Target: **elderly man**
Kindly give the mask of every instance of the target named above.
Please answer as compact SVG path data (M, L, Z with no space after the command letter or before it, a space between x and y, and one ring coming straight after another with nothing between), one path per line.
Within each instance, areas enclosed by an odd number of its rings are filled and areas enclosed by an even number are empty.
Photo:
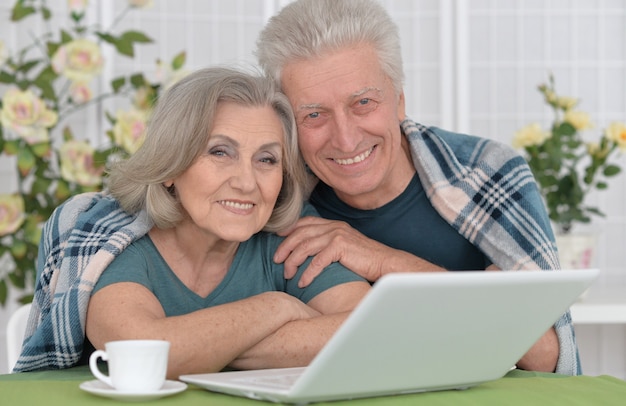
M306 286L329 263L337 261L373 282L387 272L421 272L430 271L558 269L559 265L552 229L533 177L524 160L509 148L494 141L423 126L406 117L401 52L397 27L383 7L371 0L298 0L288 5L269 21L259 37L257 55L261 66L281 85L295 112L301 151L308 166L319 180L309 199L323 218L306 217L300 220L276 252L275 261L284 262L286 276L291 277L308 256L315 256L299 283ZM568 312L518 362L518 368L573 374L580 373L578 353Z

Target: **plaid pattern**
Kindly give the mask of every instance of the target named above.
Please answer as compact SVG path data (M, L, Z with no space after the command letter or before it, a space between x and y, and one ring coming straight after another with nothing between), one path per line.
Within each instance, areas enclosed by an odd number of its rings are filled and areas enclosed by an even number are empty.
M491 140L449 132L437 128L427 127L408 119L401 123L401 127L409 142L414 164L424 188L434 208L461 234L488 256L499 269L515 270L555 270L560 268L554 236L546 210L533 176L525 160L511 148ZM560 343L560 353L556 372L571 375L581 374L581 370L576 342L569 312L567 312L554 324Z
M151 226L144 212L132 216L124 212L113 198L103 193L86 193L74 197L56 209L43 228L38 261L38 277L33 304L29 318L22 352L13 371L18 372L47 369L60 369L74 366L81 358L85 336L85 322L88 302L93 288L100 275L112 260L134 240L146 234Z
M503 269L559 269L559 263L551 227L533 177L524 160L511 149L495 142L425 127L407 119L401 126L410 143L416 169L432 203L442 216L464 236L489 256L495 265ZM57 208L44 227L39 253L37 286L25 337L25 343L14 372L66 368L76 365L82 356L87 306L93 286L112 259L133 241L147 233L151 226L144 212L131 216L122 211L111 197L101 193L78 195ZM581 373L578 354L569 311L555 325L560 344L560 354L556 372L573 375Z

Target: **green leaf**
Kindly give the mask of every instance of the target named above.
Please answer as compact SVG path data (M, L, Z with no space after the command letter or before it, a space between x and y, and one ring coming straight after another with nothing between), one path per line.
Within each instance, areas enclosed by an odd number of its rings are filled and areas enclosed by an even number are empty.
M65 44L71 42L73 39L72 35L68 32L65 30L61 30L61 44Z
M15 80L16 79L14 75L9 74L9 73L4 71L0 71L0 83L13 83Z
M12 256L16 259L20 259L24 257L26 255L27 247L26 243L20 240L15 240L17 241L13 241L13 243L10 249L11 251Z
M564 122L554 128L555 135L568 136L570 136L576 133L576 130L574 126L567 122Z
M593 207L590 207L586 208L586 211L595 215L597 215L601 217L605 217L605 214L597 208Z
M0 280L0 302L3 306L6 305L7 298L8 294L8 288L5 280L3 279L4 280Z
M36 177L33 183L32 189L33 193L38 194L42 194L47 195L51 184L52 184L52 180L49 179L44 177Z
M46 43L48 55L51 59L54 56L61 44L54 42L50 42L50 41Z
M33 84L38 87L41 91L41 96L45 99L55 102L58 100L56 91L53 86L53 83L59 75L55 73L49 64L45 69L41 71L39 75L34 79Z
M131 57L135 57L134 56L133 42L125 39L118 39L120 40L116 41L114 45L116 49L120 54Z
M596 187L599 190L604 190L608 188L608 184L605 182L597 182Z
M69 126L65 126L63 130L63 139L65 142L73 140L74 138L73 134L70 127Z
M149 85L148 84L143 74L139 73L140 74L134 74L130 77L130 81L134 88L140 88L144 86Z
M36 9L33 7L29 7L25 6L24 7L22 3L18 1L12 10L11 19L11 21L15 22L19 21L32 14L36 13Z
M110 150L105 150L107 151L95 151L93 155L94 166L97 167L103 166L106 162L107 159L110 154Z
M143 33L138 31L136 31L130 30L132 31L127 31L121 34L120 39L126 41L141 43L149 43L153 42L153 40Z
M186 58L186 53L187 52L183 51L177 55L173 58L172 63L171 65L173 70L177 70L181 68L185 64Z
M68 198L71 194L70 187L69 189L69 184L64 180L59 180L55 191L55 197L60 200L64 200Z
M114 93L118 93L120 89L124 86L126 82L126 78L124 77L119 77L121 78L117 78L111 81L111 86L114 92Z
M52 14L49 8L45 7L42 7L41 10L42 15L44 19L44 20L49 21L52 15Z
M42 232L41 228L39 226L39 219L29 218L24 227L24 237L26 241L36 246L39 242L41 238Z
M20 149L20 141L18 140L11 140L6 142L3 149L6 154L9 155L16 155Z
M117 38L107 33L96 32L95 34L102 40L106 42L115 46L118 40Z
M16 68L16 71L21 72L25 74L29 72L32 68L36 67L36 66L42 61L38 59L36 60L32 60L24 63Z
M51 151L52 147L50 142L44 142L40 143L34 144L31 147L34 154L38 157L44 157L48 155L49 155L50 151Z
M20 259L16 259L16 263L17 267L20 271L19 274L17 271L10 274L9 275L12 284L19 289L24 289L25 287L25 281L24 274L22 270L22 268L20 268L20 263L23 262L18 260Z
M605 176L610 177L614 176L620 173L621 172L621 168L619 166L610 164L612 165L608 165L604 168L603 173Z
M21 304L25 304L32 303L34 296L33 294L26 294L19 298L18 301Z
M17 165L20 172L22 176L26 176L30 172L34 166L36 161L35 155L27 148L21 148L17 155Z
M111 125L115 125L116 121L115 117L112 115L107 111L105 111L105 115L107 119ZM108 136L108 132L107 130L107 134Z

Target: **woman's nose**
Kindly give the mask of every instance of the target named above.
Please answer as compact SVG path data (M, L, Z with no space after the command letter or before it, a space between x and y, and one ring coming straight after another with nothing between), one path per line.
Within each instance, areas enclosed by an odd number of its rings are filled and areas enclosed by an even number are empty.
M248 164L241 164L237 165L232 174L230 179L230 183L231 187L247 192L255 189L257 184L256 179L256 175L252 165Z

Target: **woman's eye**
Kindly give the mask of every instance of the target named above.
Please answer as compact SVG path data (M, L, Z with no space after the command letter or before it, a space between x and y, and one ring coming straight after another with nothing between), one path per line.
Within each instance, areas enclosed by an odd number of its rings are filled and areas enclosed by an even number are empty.
M228 151L224 148L213 148L209 150L209 155L221 157L224 156L228 156Z
M262 157L260 160L260 162L271 165L275 165L279 163L279 160L273 156L265 156L267 157Z

